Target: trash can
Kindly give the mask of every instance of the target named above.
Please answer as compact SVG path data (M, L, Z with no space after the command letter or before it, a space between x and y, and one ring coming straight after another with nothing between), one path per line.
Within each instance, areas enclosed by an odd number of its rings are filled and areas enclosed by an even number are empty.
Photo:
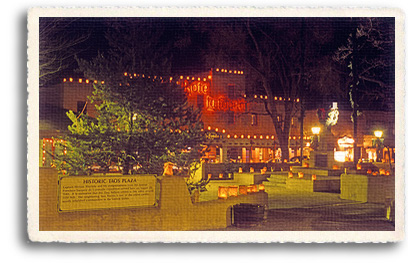
M265 206L260 205L256 204L242 203L233 206L233 225L237 226L244 227L254 226L259 224L264 220Z

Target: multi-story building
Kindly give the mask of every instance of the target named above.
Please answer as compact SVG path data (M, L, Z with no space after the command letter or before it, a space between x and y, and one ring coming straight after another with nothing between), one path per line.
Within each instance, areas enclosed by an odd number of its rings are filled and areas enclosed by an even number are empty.
M283 114L283 102L291 100L296 104L300 104L299 99L293 99L278 97L271 99L264 95L249 93L246 85L244 72L240 70L215 68L203 73L187 76L169 77L168 82L175 82L185 91L189 103L201 110L208 149L203 158L207 163L219 163L232 161L244 163L273 161L280 158L280 148L271 117L265 112L264 101L271 100ZM66 77L60 84L50 87L40 89L40 153L42 157L40 164L46 166L52 162L53 145L53 137L62 138L70 122L65 114L69 109L79 114L86 113L92 117L97 115L96 110L87 98L93 91L93 83L104 82L100 80L89 80L82 78ZM340 140L337 150L343 152L346 160L351 160L354 153L351 142L355 140L359 148L360 156L365 159L376 159L376 153L374 131L380 129L384 132L385 145L392 148L392 153L395 152L394 112L365 111L358 119L359 129L357 139L353 139L353 125L350 118L351 112L346 110L339 109L338 124L332 127L332 132L336 139ZM320 124L315 110L307 110L305 114L303 135L301 135L298 115L291 120L291 128L289 137L290 157L300 156L300 138L303 137L304 154L308 155L312 132L311 128ZM384 149L382 158L386 158L388 149ZM278 116L278 120L283 118Z

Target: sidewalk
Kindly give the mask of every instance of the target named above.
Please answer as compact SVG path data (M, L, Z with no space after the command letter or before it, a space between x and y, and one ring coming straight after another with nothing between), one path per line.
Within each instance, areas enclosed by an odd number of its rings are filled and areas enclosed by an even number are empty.
M231 225L224 229L216 229L213 231L394 231L395 227L385 219L384 205L377 203L364 203L355 201L340 199L340 194L333 193L307 192L302 192L291 190L281 187L270 187L266 190L268 193L268 207L265 212L265 221L247 226L239 226Z
M340 194L336 193L310 192L291 190L284 187L277 187L265 186L265 192L268 193L268 205L267 209L279 209L302 208L315 207L333 205L352 204L359 203L359 202L341 199L340 198ZM207 191L200 194L200 201L209 201L218 199L217 191Z
M361 203L355 201L340 199L340 194L336 193L312 192L308 192L292 190L281 187L266 187L265 193L266 191L268 194L268 209L281 209L300 208L304 208L324 206L335 205L352 204L356 204Z

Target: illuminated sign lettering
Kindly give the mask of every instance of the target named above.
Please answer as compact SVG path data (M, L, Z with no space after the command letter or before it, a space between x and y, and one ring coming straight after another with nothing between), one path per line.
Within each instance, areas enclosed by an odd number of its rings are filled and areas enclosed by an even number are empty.
M211 140L220 139L221 137L220 135L214 132L207 132L205 135L207 139Z
M205 100L205 105L207 109L207 110L212 111L228 111L228 110L236 112L244 112L246 107L246 103L244 99L234 100L230 99L224 96L221 96L217 98L212 98L214 97L207 96Z
M185 85L184 91L189 94L195 93L202 94L206 94L210 91L209 90L210 87L208 82L200 81L196 81L189 83L185 83L186 87Z

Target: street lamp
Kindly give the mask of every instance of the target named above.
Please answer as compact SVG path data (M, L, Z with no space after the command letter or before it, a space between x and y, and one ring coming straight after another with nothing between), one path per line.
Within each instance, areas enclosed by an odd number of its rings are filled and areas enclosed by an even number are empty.
M312 127L312 132L314 136L313 137L311 147L315 150L319 149L318 148L319 142L319 135L321 128L317 126L316 127Z
M379 130L378 130L374 131L374 133L375 137L380 138L382 137L383 133L383 131Z
M375 143L376 149L376 162L380 162L381 161L380 156L381 152L381 148L383 144L383 138L382 140L383 133L384 132L380 130L376 130L375 132L374 130L374 135L377 139L376 140L376 145Z
M321 128L319 127L312 127L312 133L315 135L319 135Z

